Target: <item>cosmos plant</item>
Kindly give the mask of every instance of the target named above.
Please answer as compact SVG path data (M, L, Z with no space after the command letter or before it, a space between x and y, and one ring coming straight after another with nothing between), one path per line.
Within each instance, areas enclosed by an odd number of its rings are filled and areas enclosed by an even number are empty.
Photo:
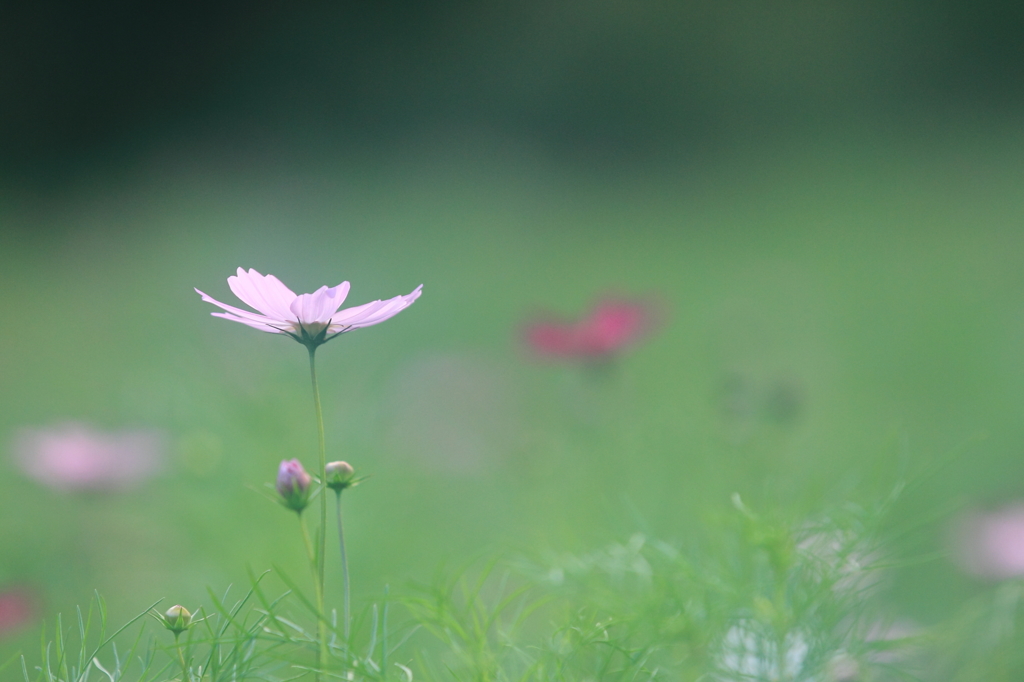
M322 411L315 364L315 353L318 347L344 333L380 323L396 315L418 299L422 290L422 284L408 294L340 310L350 290L350 283L345 281L333 287L323 286L312 293L296 294L273 275L263 275L253 269L238 268L237 273L227 279L231 291L243 302L258 312L252 312L223 303L196 289L204 301L214 304L223 310L211 315L244 324L260 331L285 335L304 345L308 351L319 442L319 459L316 472L320 489L312 488L312 478L297 459L281 462L276 487L284 505L298 514L316 588L319 642L317 668L321 671L328 655L324 597L325 587L325 555L327 516L325 487L336 491L337 521L344 580L344 631L347 639L350 632L350 587L341 511L341 491L355 483L351 466L341 462L327 464ZM310 541L301 515L307 504L314 496L319 498L319 525L316 546Z

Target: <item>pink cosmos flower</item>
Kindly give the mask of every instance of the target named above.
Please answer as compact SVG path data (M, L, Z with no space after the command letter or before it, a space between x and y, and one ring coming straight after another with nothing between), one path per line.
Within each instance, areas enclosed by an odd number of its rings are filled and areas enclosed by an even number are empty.
M35 612L35 600L29 591L23 588L7 588L0 591L0 637L6 635L24 627L33 621Z
M292 510L300 512L307 506L309 497L312 478L304 469L300 461L295 459L281 461L275 487L285 505Z
M238 268L237 275L228 278L229 287L236 296L261 314L255 313L224 304L196 289L204 301L214 304L228 312L215 312L211 315L242 323L265 332L287 335L312 349L345 332L383 322L409 306L421 295L422 284L407 295L376 301L339 311L350 289L350 284L346 281L332 288L324 286L313 293L297 295L273 275L262 275L253 269L248 271Z
M1000 580L1024 575L1024 502L1017 502L988 513L974 511L964 514L954 525L952 540L955 561L963 570L983 578Z
M550 357L587 359L591 360L607 358L633 344L649 333L654 325L654 316L651 306L645 302L608 299L598 303L584 319L574 322L551 320L538 321L527 326L525 333L526 342L538 355Z
M106 433L94 430L85 425L71 422L44 429L23 429L16 435L13 448L15 461L29 477L49 487L60 490L129 488L155 475L162 467L164 456L164 439L159 432L147 430L123 431Z

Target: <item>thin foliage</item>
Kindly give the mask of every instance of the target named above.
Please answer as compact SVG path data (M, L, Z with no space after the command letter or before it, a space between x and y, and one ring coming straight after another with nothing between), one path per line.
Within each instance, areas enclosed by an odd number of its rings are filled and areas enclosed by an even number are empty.
M777 510L753 510L736 495L731 510L712 524L706 537L683 546L639 534L589 553L533 556L472 567L382 599L355 612L348 638L336 612L322 613L287 574L276 572L286 590L271 597L262 575L250 574L250 587L237 598L209 591L209 604L198 609L191 627L176 637L138 622L152 607L108 635L106 609L99 595L67 625L61 616L41 642L39 663L32 667L21 657L23 682L211 682L313 680L375 681L540 682L692 680L703 682L835 682L937 679L960 681L1021 679L1024 592L1018 582L1006 582L970 603L956 619L935 628L910 627L887 608L888 575L910 559L893 560L884 520L895 498L872 507L846 504L811 518L792 518ZM318 657L320 632L327 632L327 658Z

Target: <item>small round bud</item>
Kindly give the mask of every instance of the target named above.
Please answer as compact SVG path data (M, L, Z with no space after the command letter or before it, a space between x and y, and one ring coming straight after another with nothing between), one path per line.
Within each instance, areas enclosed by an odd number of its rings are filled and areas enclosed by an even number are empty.
M346 462L342 461L336 461L325 464L326 486L338 492L354 485L354 470L352 466Z
M281 461L276 483L276 490L281 496L285 506L297 512L301 512L308 504L312 479L297 459Z
M168 630L174 633L176 636L190 627L192 623L192 616L186 608L180 605L174 605L164 613L164 623Z

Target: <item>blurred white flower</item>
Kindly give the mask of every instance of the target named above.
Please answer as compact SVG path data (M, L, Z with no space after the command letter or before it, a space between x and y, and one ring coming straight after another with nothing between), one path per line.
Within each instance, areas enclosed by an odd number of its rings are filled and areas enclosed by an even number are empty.
M728 630L721 644L720 675L718 679L727 682L742 680L765 680L796 679L803 669L809 650L808 640L801 632L795 631L786 634L779 649L780 643L770 630L753 620L740 620Z
M25 474L48 487L59 490L116 489L132 487L153 476L162 468L164 459L164 437L160 432L149 430L131 430L111 432L101 432L79 423L71 422L48 428L25 428L16 434L13 445L14 460Z
M877 567L883 563L876 548L869 547L858 534L851 531L835 528L818 528L810 526L797 532L797 548L809 562L819 570L821 575L832 583L832 589L838 593L857 594L863 598L879 592L886 574Z
M887 646L878 648L869 655L869 661L878 664L894 664L908 657L913 651L916 644L914 640L922 635L922 628L912 621L902 618L894 620L878 620L872 623L864 637L864 641L870 643L887 643Z
M413 303L421 294L422 284L407 295L375 301L338 312L350 289L349 281L331 288L324 286L313 293L297 295L273 275L262 275L252 268L247 272L239 267L236 275L228 278L229 287L238 298L261 314L254 313L221 303L197 289L203 300L219 307L228 312L213 312L214 316L242 323L259 330L271 333L286 334L307 347L314 348L344 332L377 324L393 316Z
M792 630L785 634L780 644L778 633L763 623L752 619L740 619L727 631L720 645L718 681L723 682L797 680L828 682L852 682L868 678L867 670L880 666L891 666L901 663L913 652L913 642L907 641L920 634L920 628L907 621L875 621L869 625L866 632L850 637L849 645L862 651L860 661L845 650L839 649L823 664L809 661L813 641L800 630ZM886 646L864 652L865 643L886 643Z
M997 580L1024 576L1024 502L1017 502L991 512L969 511L954 522L952 534L953 558L962 569L979 577Z

